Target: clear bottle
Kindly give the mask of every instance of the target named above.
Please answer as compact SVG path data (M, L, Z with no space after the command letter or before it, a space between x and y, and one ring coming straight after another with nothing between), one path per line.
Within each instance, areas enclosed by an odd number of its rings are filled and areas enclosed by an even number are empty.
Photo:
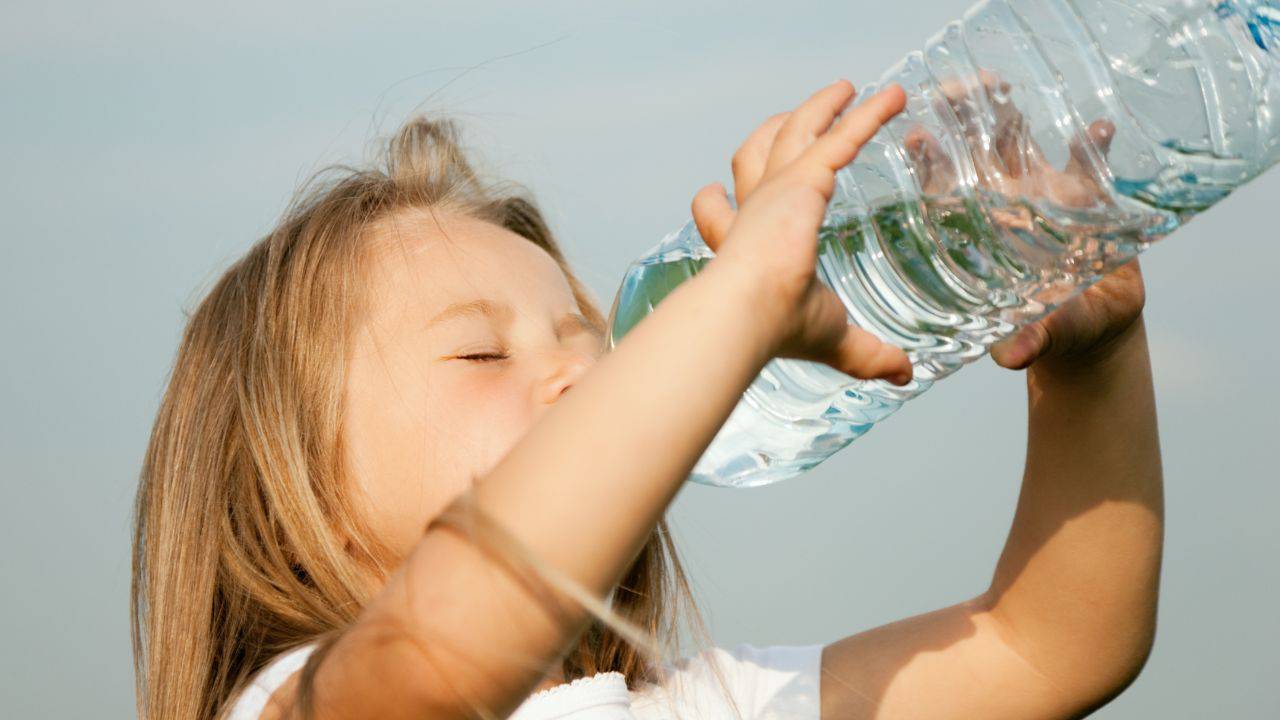
M885 73L875 85L862 87L853 104L895 81L907 91L907 106L841 171L819 235L818 278L838 292L853 322L907 351L916 375L908 386L860 380L813 362L775 358L754 381L695 467L691 481L747 488L796 476L847 445L938 380L986 354L990 345L1045 315L1280 160L1280 0L983 0ZM610 348L666 295L713 257L691 220L631 265L610 311Z

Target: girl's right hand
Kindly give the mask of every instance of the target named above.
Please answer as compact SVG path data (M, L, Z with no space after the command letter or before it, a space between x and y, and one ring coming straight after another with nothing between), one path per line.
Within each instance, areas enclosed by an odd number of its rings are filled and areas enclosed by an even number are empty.
M862 145L905 106L905 95L899 86L891 85L835 121L854 96L853 86L845 79L818 91L793 111L774 115L753 132L734 155L732 165L738 210L733 208L721 183L704 186L692 201L693 218L701 236L716 256L708 266L717 265L742 279L759 319L770 330L770 355L818 361L861 379L884 378L900 385L910 381L913 369L905 351L848 322L846 310L836 294L816 278L817 234L835 186L835 173L853 160Z

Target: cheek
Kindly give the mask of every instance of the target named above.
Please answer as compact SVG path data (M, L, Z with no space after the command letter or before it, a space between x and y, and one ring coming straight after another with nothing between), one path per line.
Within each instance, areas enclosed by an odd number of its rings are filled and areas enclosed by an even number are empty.
M457 466L468 469L468 478L488 472L510 449L528 429L532 423L533 417L527 382L522 382L515 372L489 374L476 372L452 385L445 407L440 408L439 428L446 428L452 450L441 448L441 452L456 453Z
M486 377L481 373L460 373L451 377L442 374L435 377L406 405L407 388L402 385L393 399L381 398L365 403L373 416L362 434L366 440L358 461L375 525L398 553L408 553L419 538L425 523L442 509L446 503L469 486L474 479L487 473L528 429L532 420L531 405L517 378L505 374ZM392 412L387 408L400 408L402 413Z

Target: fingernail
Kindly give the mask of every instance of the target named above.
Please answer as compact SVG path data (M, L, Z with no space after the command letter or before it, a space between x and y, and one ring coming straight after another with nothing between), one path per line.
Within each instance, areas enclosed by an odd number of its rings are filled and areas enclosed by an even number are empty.
M903 373L897 373L891 376L890 379L894 384L901 386L910 382L911 377L909 373L901 372Z

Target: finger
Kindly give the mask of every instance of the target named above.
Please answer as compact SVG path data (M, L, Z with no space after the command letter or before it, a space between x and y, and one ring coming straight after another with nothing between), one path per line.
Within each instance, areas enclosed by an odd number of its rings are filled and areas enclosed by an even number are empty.
M849 81L842 79L818 91L793 111L780 128L770 150L764 175L769 175L792 162L821 135L829 128L837 115L854 97L854 87Z
M759 183L764 173L770 149L773 145L779 130L792 112L788 111L773 115L763 123L746 139L732 158L731 166L734 178L734 189L736 202L741 205Z
M1002 79L998 72L980 69L977 74L949 75L936 84L942 95L942 99L933 101L935 112L944 115L954 114L970 144L987 145L981 139L990 123L996 144L1008 128L1009 121L1017 112L1009 96L1011 85ZM989 155L986 162L1002 159L997 153L994 158Z
M812 160L833 172L849 164L864 144L874 136L885 123L900 112L905 106L906 99L904 90L897 84L891 84L851 110L826 134L817 140L805 153L805 161Z
M991 346L990 353L992 360L1002 367L1013 370L1024 369L1045 353L1051 345L1051 337L1043 323L1038 321L1023 328L1013 336L1002 340Z
M1088 127L1083 137L1077 136L1069 145L1069 159L1065 169L1065 173L1086 177L1092 177L1094 173L1092 169L1093 165L1088 149L1088 144L1092 144L1097 151L1098 157L1105 159L1109 153L1115 132L1115 126L1112 121L1105 119L1099 119L1092 122Z
M1033 158L1030 154L1025 117L1011 105L1003 112L999 113L996 128L995 151L1001 165L1010 177L1021 177L1029 172Z
M1010 84L1002 79L998 72L985 69L980 69L975 77L972 73L963 75L950 75L940 80L937 85L942 92L944 97L953 103L959 102L971 93L979 89L989 98L993 95L1005 96L1011 88Z
M953 103L958 101L964 96L968 94L971 83L964 76L958 75L949 75L939 81L938 86L944 96L948 101Z
M904 138L904 148L917 174L917 180L922 191L927 194L944 194L954 187L957 174L951 159L937 138L922 126L918 125L907 132Z
M690 205L696 227L703 240L713 252L717 252L736 215L728 200L726 191L722 184L717 182L705 186L696 193Z
M983 68L979 69L978 76L982 85L988 93L993 93L997 92L1001 94L1007 93L1010 87L1009 83L1003 80L1002 75L997 71Z
M906 353L900 348L881 340L871 333L851 323L835 350L831 365L842 372L861 379L883 378L901 386L911 381L913 375L913 367Z
M933 135L919 126L910 129L904 138L904 149L907 154L910 165L913 169L919 186L927 192L933 173L933 164L929 155L929 143L936 140Z

